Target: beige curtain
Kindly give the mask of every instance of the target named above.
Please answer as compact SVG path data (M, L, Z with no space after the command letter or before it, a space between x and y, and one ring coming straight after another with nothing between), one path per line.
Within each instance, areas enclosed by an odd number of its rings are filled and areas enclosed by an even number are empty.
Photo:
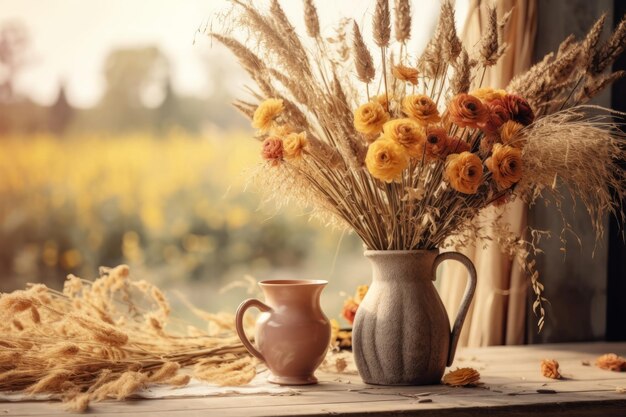
M478 276L478 283L475 297L467 316L459 342L459 346L476 346L524 343L526 312L526 298L528 281L518 266L493 243L480 241L474 246L462 250L475 263ZM536 0L498 0L497 5L498 16L502 17L509 9L513 12L504 36L510 48L497 65L488 69L482 85L497 88L504 88L515 75L527 69L531 64L536 27ZM463 294L467 273L463 266L455 262L445 262L442 267L440 293L452 321L456 316ZM465 45L476 45L479 41L481 33L487 22L487 2L479 0L471 0L468 14L462 37ZM505 219L511 224L511 230L520 233L525 229L527 208L522 202L517 201L506 205ZM495 216L492 208L485 210L484 216Z

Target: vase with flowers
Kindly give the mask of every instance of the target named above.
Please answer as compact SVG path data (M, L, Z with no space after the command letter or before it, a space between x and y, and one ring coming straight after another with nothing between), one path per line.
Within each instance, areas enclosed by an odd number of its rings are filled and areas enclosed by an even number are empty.
M625 158L624 142L608 108L590 117L584 103L623 74L605 71L626 46L626 25L623 21L604 44L598 40L604 21L596 23L583 40L566 39L555 54L549 55L502 90L481 85L486 68L495 65L507 49L500 36L508 15L499 20L493 8L481 41L468 52L455 33L453 5L444 0L437 29L424 51L415 57L406 45L411 31L410 1L397 0L392 14L388 0L377 0L373 15L372 37L378 53L372 54L357 23L343 19L332 35L322 34L314 1L305 0L302 38L276 0L264 11L243 0L233 0L233 16L246 31L249 40L214 32L208 35L231 50L255 83L248 100L236 100L234 105L251 120L261 144L262 161L253 173L255 181L281 203L298 202L327 224L349 229L362 239L373 268L373 281L355 316L353 350L360 374L366 382L378 384L423 384L437 382L454 357L456 342L475 287L476 275L470 260L453 251L480 239L491 240L517 259L528 274L536 299L534 305L541 329L544 313L541 281L532 260L540 230L519 237L510 231L501 215L486 219L478 214L490 207L502 212L505 202L517 198L531 204L541 198L560 206L563 197L554 185L558 183L582 199L600 236L605 214L624 215L620 202L626 190L626 177L618 162ZM448 258L461 262L470 270L466 294L452 330L445 310L433 285L437 265Z

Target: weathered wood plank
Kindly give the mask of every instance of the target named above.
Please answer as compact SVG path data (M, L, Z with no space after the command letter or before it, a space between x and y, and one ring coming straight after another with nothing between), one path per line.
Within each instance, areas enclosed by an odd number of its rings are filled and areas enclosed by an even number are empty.
M618 373L601 370L593 366L582 366L582 360L594 360L598 355L609 352L625 354L626 343L595 343L589 344L534 346L515 346L463 349L454 366L471 366L480 370L484 386L476 388L455 388L444 386L402 387L383 387L363 384L357 375L319 373L321 384L314 386L293 388L298 395L286 396L255 395L107 402L92 405L94 415L175 417L205 416L236 417L286 416L349 415L456 416L491 415L524 416L536 413L559 416L573 416L626 415L626 393L617 392L617 388L626 386L626 373ZM20 403L0 403L0 415L21 416L70 416L59 403L45 402L24 402ZM544 357L556 358L561 364L562 372L568 379L555 381L540 376L539 361ZM552 394L538 394L537 389L556 391Z

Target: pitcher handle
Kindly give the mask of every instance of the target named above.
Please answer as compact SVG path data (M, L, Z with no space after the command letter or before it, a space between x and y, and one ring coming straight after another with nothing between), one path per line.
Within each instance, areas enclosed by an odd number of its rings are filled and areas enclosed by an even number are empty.
M443 252L436 257L433 266L433 280L436 279L436 270L440 263L447 260L454 260L463 264L467 269L469 273L469 279L466 286L465 292L451 332L448 356L446 366L451 366L454 358L456 349L459 339L461 330L467 314L476 288L477 280L476 270L471 260L464 255L458 252Z
M255 348L246 335L243 326L243 318L245 313L248 308L255 307L261 311L266 312L273 310L264 303L256 299L247 299L240 304L236 312L235 319L236 331L241 341L250 354L251 354L265 363L265 357Z

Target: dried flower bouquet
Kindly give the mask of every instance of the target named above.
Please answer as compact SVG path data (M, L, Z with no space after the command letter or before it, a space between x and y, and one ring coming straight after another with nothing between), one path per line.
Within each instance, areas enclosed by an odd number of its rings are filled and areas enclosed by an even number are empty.
M209 34L233 52L258 87L249 89L252 101L237 100L234 105L253 121L264 161L255 173L256 181L281 203L297 202L332 224L344 226L358 234L368 249L393 250L427 249L465 246L478 238L496 241L505 251L517 257L530 274L537 297L535 308L543 317L541 287L531 256L540 237L548 232L530 231L527 237L514 235L501 217L502 210L495 209L495 216L478 216L485 209L519 197L529 204L544 196L560 207L564 200L557 183L584 202L598 237L602 235L602 218L609 213L624 218L620 203L624 195L626 178L618 164L625 156L623 137L612 120L610 109L591 117L584 103L625 73L606 71L626 46L626 24L623 20L606 42L599 41L606 17L597 21L583 40L565 39L556 53L551 53L525 73L516 76L504 90L481 85L486 69L496 64L508 49L502 40L510 12L499 21L495 9L489 9L489 22L479 43L470 51L458 38L454 24L454 11L450 1L443 1L436 31L422 54L415 57L406 45L411 33L411 6L409 0L396 0L392 16L388 0L377 0L372 20L375 51L367 46L358 23L342 19L332 37L323 36L313 0L304 0L304 25L307 37L300 37L277 0L272 0L266 12L242 0L233 0L232 17L248 33L245 43L220 33Z

